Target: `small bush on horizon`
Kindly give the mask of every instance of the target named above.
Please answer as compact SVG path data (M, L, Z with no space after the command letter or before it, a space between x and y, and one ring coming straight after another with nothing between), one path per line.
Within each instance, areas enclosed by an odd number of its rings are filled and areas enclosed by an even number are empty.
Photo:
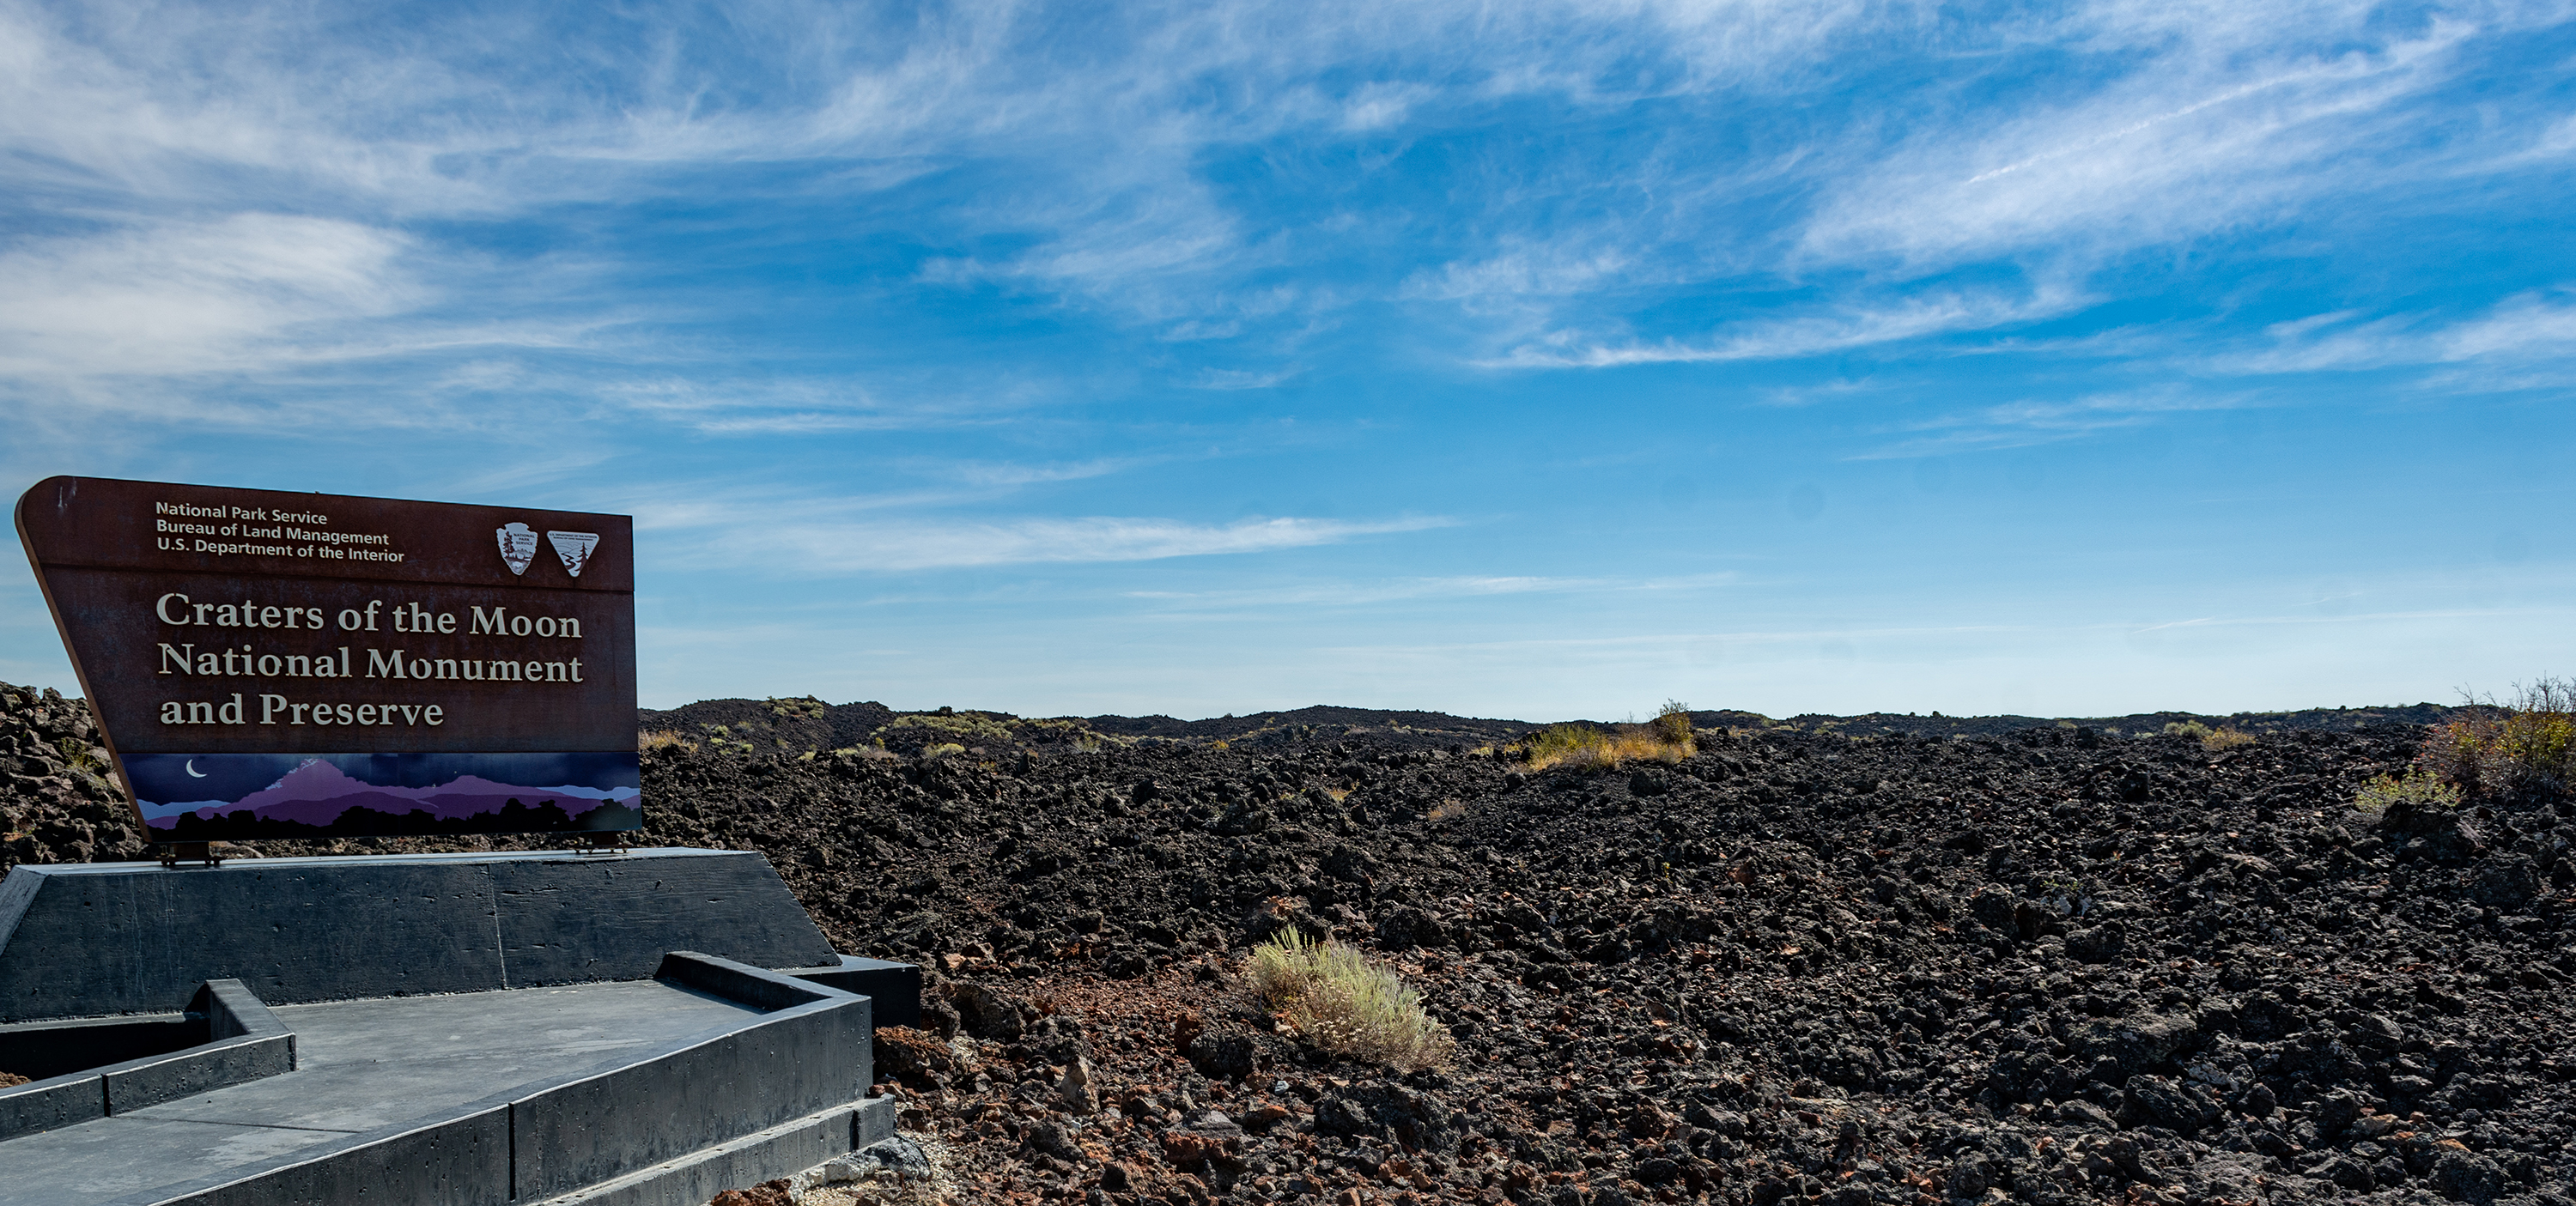
M1011 725L978 714L977 713L924 713L900 715L882 727L880 734L903 729L923 729L934 735L954 738L961 744L1001 745L1010 743L1014 740Z
M1291 925L1257 947L1246 973L1249 987L1265 1009L1321 1051L1360 1061L1385 1064L1406 1072L1447 1065L1455 1048L1451 1036L1423 1011L1418 992L1404 985L1394 971L1374 963L1357 949L1337 941L1313 942Z
M2460 788L2443 780L2439 775L2421 766L2409 768L2403 777L2381 775L2363 786L2356 794L2354 805L2357 810L2370 817L2378 817L2394 804L2401 802L2444 808L2456 808L2464 797Z
M1557 765L1610 770L1630 760L1680 762L1697 753L1687 704L1669 700L1652 720L1644 724L1621 724L1605 729L1579 723L1552 725L1522 739L1521 756L1534 771Z
M1695 746L1689 706L1681 701L1668 699L1651 722L1650 726L1655 735L1669 746Z
M2167 723L2162 730L2163 735L2195 740L2207 751L2215 753L2255 743L2259 739L2253 734L2223 726L2214 730L2198 720Z

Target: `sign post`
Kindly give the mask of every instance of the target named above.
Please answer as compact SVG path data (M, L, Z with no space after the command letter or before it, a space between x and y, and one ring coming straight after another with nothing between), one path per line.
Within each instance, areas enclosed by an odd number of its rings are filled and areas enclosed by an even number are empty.
M623 516L56 476L19 499L16 526L147 840L163 846L164 861L215 840L546 832L601 836L642 828L635 710L632 522Z

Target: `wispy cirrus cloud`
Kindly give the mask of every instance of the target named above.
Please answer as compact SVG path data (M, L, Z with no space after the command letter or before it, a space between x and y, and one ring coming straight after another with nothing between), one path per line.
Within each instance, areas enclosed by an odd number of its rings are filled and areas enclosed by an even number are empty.
M2174 387L2090 394L2062 400L2019 400L1960 410L1884 428L1885 442L1846 458L1853 460L1889 460L2027 447L2078 439L2109 431L2140 427L2180 414L2241 408L2259 403L2252 393L2203 391Z
M2472 316L2446 319L2421 313L2372 317L2350 309L2274 324L2265 330L2258 346L2208 357L2205 364L2210 371L2253 375L2368 370L2395 367L2481 367L2510 372L2554 365L2576 372L2576 285L2517 293Z
M1360 302L1460 310L1448 355L1489 366L1577 368L1795 357L2017 325L2033 309L1960 294L1938 272L1985 261L2065 282L2056 314L2114 295L2089 275L2127 251L2280 222L2317 204L2550 151L2572 128L2561 113L2491 88L2481 123L2460 122L2428 102L2472 73L2470 46L2567 19L2564 3L2456 5L2401 21L2360 0L2259 7L2106 1L1963 20L1926 5L1715 3L1133 6L1072 36L1044 5L956 3L902 15L791 3L725 17L646 8L616 15L461 9L361 37L355 15L293 6L158 10L151 21L87 20L38 4L0 12L0 147L25 202L49 213L111 213L126 228L278 210L282 200L398 244L406 272L379 277L388 290L336 313L344 327L433 325L464 288L444 267L464 250L421 226L684 196L716 172L744 196L794 205L857 202L929 245L912 278L921 287L1037 294L1111 322L1248 351L1225 369L1186 366L1208 386L1275 380L1314 332ZM1751 281L1780 293L1754 321L1683 330L1641 315L1679 295L1732 292ZM1503 113L1533 104L1611 135L1504 147L1477 140ZM1377 186L1423 141L1458 145L1450 188L1425 197ZM865 422L831 408L733 420L754 433L864 429ZM1872 71L1890 43L1940 55L1910 87ZM306 340L275 334L240 370L295 373ZM597 281L556 279L559 307L601 306ZM182 358L143 359L134 372L185 373ZM565 47L561 63L510 52L529 44Z
M1360 607L1416 601L1449 601L1534 595L1591 594L1703 589L1736 580L1734 573L1717 573L1644 578L1501 575L1421 577L1347 581L1301 582L1294 585L1195 591L1143 590L1126 592L1129 597L1190 611L1241 612L1293 607Z
M394 232L348 221L246 212L207 222L170 223L21 242L0 255L0 373L20 377L57 378L112 373L148 376L232 370L259 363L291 341L302 355L327 355L367 319L397 312L414 303L421 291L401 262L412 241Z
M1453 526L1458 521L1443 516L1408 516L1377 520L1271 517L1213 523L1151 517L1093 516L1010 516L975 518L922 509L936 494L899 494L861 500L784 495L756 500L744 496L673 488L646 494L632 504L640 531L649 532L675 565L744 568L790 578L1006 565L1141 561L1268 552Z
M947 520L860 527L791 527L762 533L753 545L780 558L758 557L760 563L792 573L909 570L1017 564L1139 561L1266 552L1347 542L1369 536L1411 532L1449 525L1453 521L1437 518L1412 518L1369 522L1287 517L1211 525L1156 518L1068 517L979 522ZM727 541L727 553L738 551L733 541Z
M2084 295L2071 288L2050 284L2024 295L1955 291L1903 298L1835 313L1748 322L1704 340L1669 339L1653 342L1591 340L1568 333L1516 348L1487 364L1497 368L1596 368L1665 363L1695 363L1787 359L1894 344L1936 336L1991 330L2062 315L2084 304Z
M1833 180L1801 239L1804 253L1837 264L1876 256L1927 267L1998 255L2095 262L2133 248L2290 220L2311 204L2348 200L2355 191L2397 187L2501 151L2512 139L2456 126L2450 112L2422 103L2470 70L2460 51L2470 40L2564 20L2563 5L2496 6L2475 17L2434 15L2415 26L2371 26L2378 6L2354 2L2285 7L2256 16L2178 5L2173 21L2145 20L2135 7L2110 5L2070 11L2056 31L2136 53L2131 71L1986 123L1932 120L1921 124L1880 161Z

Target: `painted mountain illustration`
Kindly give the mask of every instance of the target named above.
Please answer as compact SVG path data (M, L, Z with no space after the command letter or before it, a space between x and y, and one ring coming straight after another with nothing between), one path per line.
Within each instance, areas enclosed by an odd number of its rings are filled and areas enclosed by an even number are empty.
M316 759L302 763L269 787L233 801L143 802L142 809L147 823L157 830L187 828L183 821L274 822L292 826L332 827L351 811L361 809L388 816L424 815L433 823L474 821L516 806L522 810L552 807L573 819L605 807L636 809L640 792L634 787L532 786L501 783L468 774L442 784L423 787L381 786L352 777L327 761Z

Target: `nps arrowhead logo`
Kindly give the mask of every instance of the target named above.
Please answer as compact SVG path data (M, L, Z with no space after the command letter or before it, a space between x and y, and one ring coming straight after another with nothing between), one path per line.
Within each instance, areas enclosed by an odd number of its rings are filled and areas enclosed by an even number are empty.
M502 559L514 575L522 575L534 559L537 547L537 534L522 522L512 522L495 531Z

